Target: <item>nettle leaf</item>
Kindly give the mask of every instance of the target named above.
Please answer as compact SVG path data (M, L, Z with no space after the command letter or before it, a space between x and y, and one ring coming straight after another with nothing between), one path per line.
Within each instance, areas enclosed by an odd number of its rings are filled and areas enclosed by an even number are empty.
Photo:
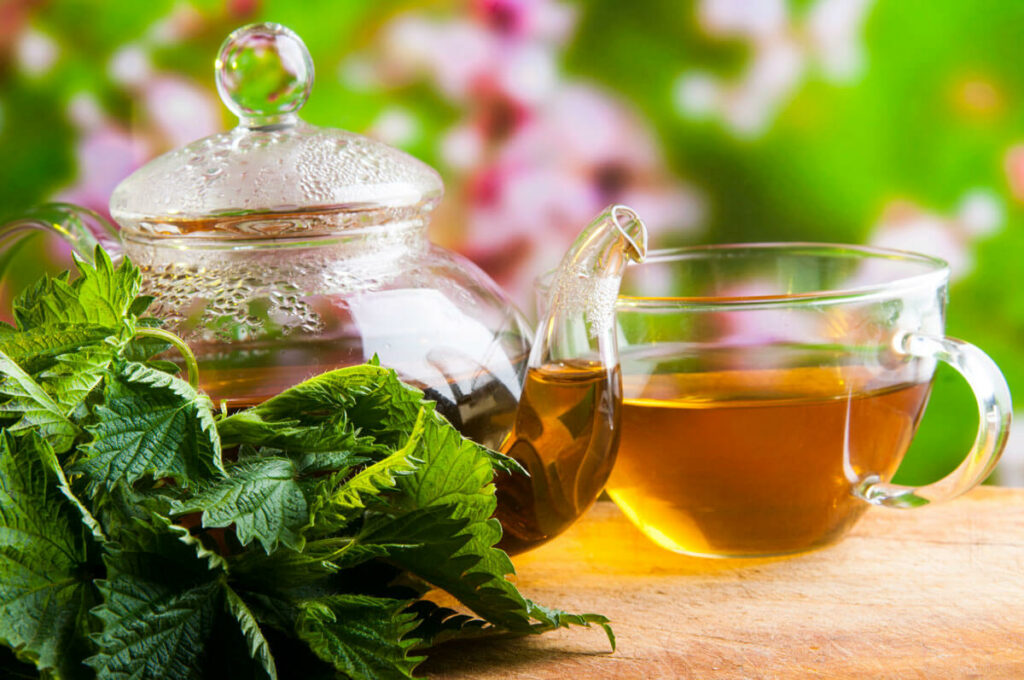
M44 277L23 292L14 302L13 311L20 330L26 330L68 322L120 328L133 309L141 281L141 274L138 268L126 259L116 269L105 251L98 246L94 252L95 263L91 264L76 256L75 260L80 276L70 284L67 272L57 277Z
M270 647L260 628L256 618L243 599L231 587L225 587L227 608L237 621L246 640L251 658L260 663L270 680L277 680L277 668Z
M452 640L491 638L509 634L503 629L496 627L484 620L466 615L450 608L443 607L430 600L421 599L412 604L407 611L417 616L417 626L413 635L420 640L423 647L429 647Z
M517 635L484 620L472 617L452 609L440 606L429 600L418 600L407 610L417 616L418 624L412 636L420 639L424 648L431 647L451 640L484 639L511 637ZM606 617L595 614L571 614L560 610L547 608L527 600L529 613L538 621L533 624L531 632L537 634L574 625L589 627L593 624L601 626L607 634L613 652L616 646L615 637Z
M326 372L285 391L255 407L226 418L217 424L225 445L247 443L301 451L383 451L401 446L412 429L424 400L422 392L401 382L393 370L373 365L361 365Z
M50 363L49 359L58 355L74 351L84 346L102 343L106 338L115 336L118 332L115 328L91 324L56 323L24 331L0 334L0 351L30 372L46 367L38 365L44 362Z
M94 263L90 263L76 256L76 264L81 274L72 284L77 293L80 302L93 322L119 324L130 312L133 316L136 309L145 309L151 300L146 298L137 299L141 283L141 272L130 260L126 259L115 269L109 256L102 248L97 246L94 252Z
M81 449L84 455L72 470L87 475L91 494L111 487L122 481L131 484L147 475L172 478L182 487L224 476L220 446L209 400L180 379L139 363L129 362L118 365L105 386L105 403L95 408L96 423L86 428L94 439Z
M42 671L52 671L67 679L84 676L80 661L86 655L85 636L88 631L88 609L95 603L95 594L87 579L88 551L84 527L76 512L60 494L55 479L50 475L39 454L39 441L33 437L14 438L9 433L0 433L0 641L15 650L23 660L32 662Z
M12 433L31 431L48 440L58 453L62 453L70 449L79 432L78 428L68 419L64 411L36 381L6 355L0 352L0 375L4 376L0 384L0 394L10 399L0 407L0 412L20 416L17 422L6 430Z
M345 475L351 468L371 462L371 458L357 455L350 451L320 451L296 455L294 459L297 468L302 475L311 475L323 472L334 472Z
M452 555L469 542L472 536L464 531L469 523L465 518L452 518L452 509L447 506L437 506L409 512L396 518L374 517L365 522L360 532L342 549L326 557L338 568L350 568L377 557L386 558L429 545L436 554ZM462 564L456 562L450 565L454 573L460 573Z
M317 491L313 506L314 524L311 531L316 534L332 533L347 525L374 501L380 502L382 492L394 489L400 475L413 473L417 462L411 455L415 446L411 443L383 459L366 467L339 483L337 475L322 483ZM430 409L424 406L421 410L419 423L414 428L414 433L421 433L424 421L430 415ZM418 441L420 434L413 434L409 442Z
M616 650L616 639L608 618L602 615L590 613L580 614L573 614L561 610L545 607L527 599L529 607L529 615L538 622L533 626L532 632L541 633L560 628L567 628L573 625L588 627L595 624L601 627L607 635L612 651Z
M56 356L56 363L48 369L39 374L40 383L66 415L70 416L100 384L107 373L114 359L114 349L108 345L87 346L76 352Z
M237 538L244 547L254 539L258 539L267 553L272 553L280 543L299 551L305 543L301 531L309 521L309 511L306 498L297 479L298 473L295 462L288 458L269 457L244 460L230 466L227 477L202 487L193 495L175 504L173 514L178 515L201 511L203 527L227 527L234 524Z
M433 402L425 400L422 391L402 382L394 370L371 364L326 373L318 377L323 379L323 384L318 387L325 390L342 389L354 395L348 411L351 420L362 432L370 434L378 441L392 447L402 446L415 426L422 406L426 405L433 409Z
M387 522L396 521L404 515L428 508L445 507L451 520L462 520L466 526L455 535L446 536L412 547L389 551L389 560L450 593L483 618L513 631L530 632L531 626L527 601L505 577L515 571L506 553L493 547L501 537L501 527L492 516L496 506L492 465L482 447L464 438L439 415L431 412L413 443L412 455L423 461L411 475L400 477L397 482L398 493L389 498L392 518L381 517L369 523L367 531L385 535Z
M97 679L114 678L202 679L202 654L205 650L205 640L211 631L219 609L220 587L215 583L209 583L185 590L169 589L152 582L133 578L122 578L98 582L105 601L102 608L93 611L104 621L104 632L95 639L101 651L86 662L95 669Z
M204 669L209 657L219 651L210 647L210 639L226 615L225 605L224 572L196 554L194 547L184 543L163 525L149 525L135 520L135 531L122 534L120 544L106 544L104 560L107 568L107 578L96 582L104 601L91 612L102 624L102 630L92 636L99 651L85 662L96 670L96 679L180 679L199 680L206 677Z
M218 421L217 427L224 446L244 445L265 446L288 452L304 454L326 452L350 452L354 455L378 456L385 448L376 444L371 438L361 435L351 423L345 410L333 409L325 414L300 418L290 417L278 420L266 419L264 415L258 412L258 407L237 413Z
M206 643L222 606L223 591L220 582L210 581L187 587L167 584L146 575L127 573L97 583L105 602L92 612L103 621L103 631L94 638L101 651L85 661L95 669L97 679L118 678L201 680Z
M55 476L58 489L78 512L82 521L100 545L108 540L100 523L85 504L79 499L66 476L58 460L55 452L46 440L35 438L36 448L40 458L46 468Z
M175 523L157 512L146 511L144 518L138 518L133 521L144 523L150 530L161 529L176 537L183 544L191 548L196 558L207 563L207 567L212 570L228 570L228 562L219 551L216 541L201 533L195 535L186 527Z
M228 558L232 585L243 592L247 603L260 623L288 633L292 633L298 612L296 602L330 592L330 579L338 573L338 568L325 560L322 550L325 546L313 546L307 542L307 547L302 553L282 548L269 555L261 550L248 550ZM326 548L327 553L331 552L333 548Z
M23 331L63 323L83 324L88 322L87 313L79 301L76 293L68 282L70 272L64 272L56 277L44 276L23 291L13 302L12 310L19 329Z
M299 635L319 657L349 677L359 680L386 680L392 678L413 678L412 671L426 657L410 656L411 651L419 641L407 635L416 628L416 615L403 611L411 602L356 594L341 594L302 602L296 628Z
M395 485L398 493L388 497L392 517L382 515L367 522L359 538L360 542L389 543L397 536L405 534L408 542L417 544L407 547L389 547L387 559L451 594L481 617L503 629L516 633L540 633L557 628L595 623L604 628L614 649L614 639L606 617L590 614L573 614L540 606L523 597L506 576L514 573L512 562L504 551L494 547L501 537L500 524L492 517L496 504L492 464L482 447L464 438L439 415L431 412L422 429L414 433L412 455L423 461L413 474L400 477ZM415 516L429 509L444 511L450 530L416 536L409 528L415 526L444 527L441 520L422 521Z

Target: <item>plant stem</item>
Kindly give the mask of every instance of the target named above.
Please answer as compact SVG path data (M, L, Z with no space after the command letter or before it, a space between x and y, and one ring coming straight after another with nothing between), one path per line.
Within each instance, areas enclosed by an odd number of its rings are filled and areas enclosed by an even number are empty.
M163 340L171 344L178 349L185 360L188 376L188 382L193 388L198 389L198 366L197 361L193 353L186 343L178 336L168 331L157 328L139 328L135 337L150 337Z

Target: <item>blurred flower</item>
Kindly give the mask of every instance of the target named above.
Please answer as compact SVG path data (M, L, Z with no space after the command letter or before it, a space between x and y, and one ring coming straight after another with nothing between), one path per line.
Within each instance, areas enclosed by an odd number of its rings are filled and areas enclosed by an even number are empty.
M433 20L416 15L406 15L393 22L384 33L383 81L400 82L423 76L431 78L445 96L456 102L464 103L487 89L497 89L521 102L537 102L547 95L556 83L555 45L497 31L490 25L469 19Z
M666 175L652 136L625 107L601 93L584 85L566 85L519 124L488 160L469 173L468 213L471 226L463 250L514 292L524 293L538 273L555 265L574 236L604 207L613 203L625 203L636 209L654 233L669 228L685 230L695 227L701 212L697 196Z
M145 33L145 43L152 45L163 45L181 42L198 33L204 27L204 19L202 15L196 8L184 3L178 3L167 16L154 22ZM244 8L246 13L251 13L253 8ZM232 4L238 5L243 3L236 2ZM256 4L254 1L247 4Z
M43 33L33 29L29 29L23 32L15 45L15 51L19 66L29 76L38 77L49 71L57 60L59 55L59 49L56 42L50 37Z
M575 19L575 11L571 6L550 0L473 0L472 7L474 14L495 33L517 38L531 38L553 43L561 43L568 39L574 27Z
M150 149L143 139L129 133L106 116L93 96L87 93L77 93L68 104L69 117L79 133L75 148L78 170L75 182L56 193L55 200L78 204L108 216L108 201L115 186L150 156Z
M1018 202L1024 203L1024 143L1018 142L1010 147L1006 153L1004 160L1004 168L1013 198Z
M137 129L136 133L155 133L160 142L157 146L165 150L179 147L219 131L222 126L219 101L207 90L179 76L156 71L150 58L151 45L145 42L126 44L114 52L107 66L112 81L132 94L132 100L141 103L145 114L135 117L149 124L152 128L147 131ZM161 29L148 32L161 40L169 40L176 30L195 29L184 20L192 15L177 13L183 22L179 25L170 19L158 23Z
M805 24L806 39L809 44L809 53L816 61L827 78L836 81L844 81L856 77L862 70L864 61L861 34L872 0L819 0L809 11Z
M222 128L221 105L214 94L185 79L169 75L161 75L151 79L142 86L139 93L146 110L146 118L154 124L155 131L162 139L164 147L168 149L179 147L201 138L215 133Z
M894 201L885 207L881 221L876 225L869 242L875 246L925 253L942 259L949 263L952 280L962 279L970 273L974 265L971 247L974 241L992 233L1002 226L1005 218L1000 200L994 192L978 189L964 195L954 216L944 216L926 211L911 203L904 201Z
M990 78L980 75L974 75L957 80L953 89L953 104L961 112L967 116L977 119L989 119L999 114L1005 109L1006 97L1002 89L995 84Z
M79 131L75 149L78 172L73 183L57 192L55 199L80 204L107 216L109 198L117 184L157 153L181 146L216 132L222 127L219 104L212 93L179 76L160 72L153 65L150 52L154 45L168 43L187 35L198 28L199 15L192 8L180 7L151 27L144 40L125 44L114 51L107 64L107 73L113 83L129 93L140 108L133 117L136 125L128 131L105 113L92 95L82 92L71 98L68 108L69 118Z
M409 142L415 138L418 132L418 123L410 112L396 107L391 107L381 112L366 134L390 145L399 146Z
M557 84L557 49L570 37L576 14L570 6L550 0L473 0L467 17L432 18L417 14L407 14L396 19L384 29L382 54L375 67L383 74L382 80L393 83L424 76L433 81L446 96L458 103L470 103L482 94L497 92L518 102L529 104L542 101ZM365 66L356 61L349 68L354 78L366 80Z
M636 209L651 229L691 230L701 217L701 204L695 194L669 175L652 136L640 119L608 93L562 78L558 66L559 50L570 37L575 17L571 7L551 0L472 0L470 16L441 18L412 14L398 18L384 29L383 52L373 66L378 82L403 83L422 76L430 80L447 99L464 109L462 118L440 140L441 158L455 174L463 204L458 218L465 221L458 246L518 299L527 300L534 276L554 265L579 231L608 204L622 202ZM343 75L364 84L373 81L366 61L356 59L343 68Z
M748 68L732 82L700 71L686 71L678 78L675 88L675 103L680 112L691 117L718 116L735 133L744 136L754 136L764 131L798 86L811 65L819 66L826 77L835 80L847 80L859 73L863 60L858 36L872 0L819 0L810 7L801 22L793 18L784 0L702 0L698 6L698 21L702 28L713 37L746 39L752 45Z
M108 74L114 83L123 87L140 87L152 76L152 66L147 51L142 45L135 43L129 43L118 48L111 57L108 63Z
M769 38L785 30L788 24L789 18L785 0L705 0L698 5L698 18L702 26L712 35L723 37L742 35L764 39Z

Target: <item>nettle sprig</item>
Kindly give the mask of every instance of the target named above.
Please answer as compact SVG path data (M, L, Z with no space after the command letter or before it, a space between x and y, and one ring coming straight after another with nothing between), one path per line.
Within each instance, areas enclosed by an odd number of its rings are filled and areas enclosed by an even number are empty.
M496 545L502 532L495 518L494 471L516 469L514 461L463 438L418 390L402 383L394 371L373 363L323 373L251 409L225 416L196 387L195 360L182 341L143 315L152 299L139 295L141 272L127 260L116 267L99 247L93 264L78 260L79 277L45 277L22 294L12 307L17 326L0 326L0 640L2 677L103 678L410 678L430 646L451 639L538 633L572 625L601 625L615 645L606 617L548 609L524 598L507 578L514 565ZM439 606L424 596L434 587L448 592L474 613L468 616ZM174 346L184 355L190 381L178 378L179 364L156 358Z

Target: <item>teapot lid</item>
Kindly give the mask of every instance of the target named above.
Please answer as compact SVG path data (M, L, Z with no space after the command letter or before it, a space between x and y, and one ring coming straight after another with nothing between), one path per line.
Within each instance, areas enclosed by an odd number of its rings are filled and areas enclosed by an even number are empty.
M240 117L240 125L229 131L212 135L158 157L130 175L115 188L110 203L111 215L128 235L148 237L277 238L318 236L348 228L421 219L440 202L444 187L437 172L424 163L388 145L351 132L307 124L297 116L312 89L314 66L305 44L293 31L279 24L267 23L239 27L222 44L216 63L216 88L227 107Z

